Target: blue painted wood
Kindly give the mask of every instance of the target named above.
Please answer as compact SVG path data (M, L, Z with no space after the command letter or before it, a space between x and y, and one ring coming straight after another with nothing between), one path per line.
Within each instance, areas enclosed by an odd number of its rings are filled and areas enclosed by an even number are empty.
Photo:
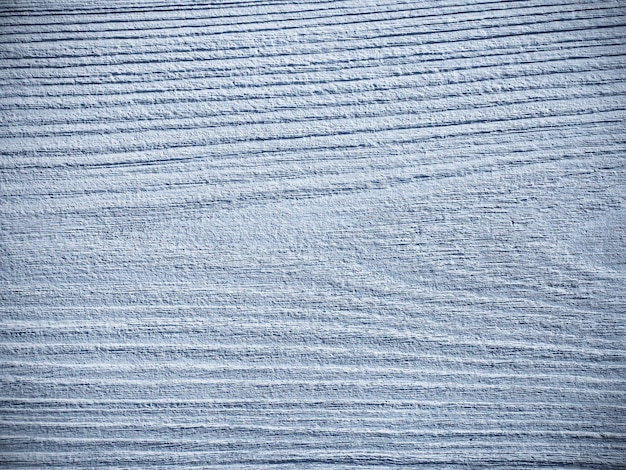
M618 1L278 1L164 2L139 0L107 2L3 1L0 11L0 269L0 458L5 468L616 468L626 465L625 366L626 263L624 5Z

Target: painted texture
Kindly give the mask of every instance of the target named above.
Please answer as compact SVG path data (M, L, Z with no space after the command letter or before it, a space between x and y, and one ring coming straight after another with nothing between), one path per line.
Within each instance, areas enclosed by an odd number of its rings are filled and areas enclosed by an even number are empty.
M620 1L339 1L166 3L134 1L84 2L3 1L0 16L0 275L0 461L5 468L616 468L626 466L626 346L624 340L626 307L625 72L626 7Z

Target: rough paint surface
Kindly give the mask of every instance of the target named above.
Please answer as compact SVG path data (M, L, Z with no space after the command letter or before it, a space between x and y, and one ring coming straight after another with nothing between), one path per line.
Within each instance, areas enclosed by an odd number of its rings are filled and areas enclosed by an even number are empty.
M626 7L622 1L540 0L338 1L53 1L3 0L0 7L0 465L4 468L215 468L233 469L474 468L617 468L626 466L626 173Z

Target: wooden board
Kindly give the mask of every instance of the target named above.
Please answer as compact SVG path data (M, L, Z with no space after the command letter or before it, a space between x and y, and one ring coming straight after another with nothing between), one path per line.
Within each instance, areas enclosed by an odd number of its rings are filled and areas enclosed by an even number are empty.
M0 275L0 460L5 468L616 468L626 466L626 322L625 9L622 1L226 1L208 2L12 0L0 7Z

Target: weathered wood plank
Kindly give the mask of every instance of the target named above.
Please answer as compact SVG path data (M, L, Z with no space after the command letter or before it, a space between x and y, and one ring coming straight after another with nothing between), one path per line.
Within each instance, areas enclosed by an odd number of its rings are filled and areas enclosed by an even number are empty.
M100 3L57 0L0 3L0 208L1 242L0 414L2 463L8 468L161 468L391 468L395 467L616 468L626 464L625 392L626 234L624 5L615 1L480 1L164 2L135 0Z

